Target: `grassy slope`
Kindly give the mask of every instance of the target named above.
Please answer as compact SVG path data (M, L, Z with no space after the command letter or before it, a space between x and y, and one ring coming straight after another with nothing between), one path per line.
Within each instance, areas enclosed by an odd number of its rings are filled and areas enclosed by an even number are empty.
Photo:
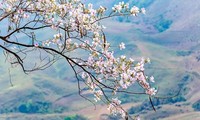
M174 50L171 50L165 47L152 43L148 42L134 41L134 45L136 45L142 56L147 56L151 58L152 59L152 63L147 70L151 74L155 75L156 81L156 85L160 86L161 87L159 93L162 95L166 94L165 91L177 86L177 85L181 78L177 78L178 74L180 76L184 74L185 69L183 65L181 67L179 63L183 63L185 59L185 57L177 57ZM53 89L53 87L49 88L45 87L41 88L35 87L34 85L42 83L44 80L53 84L59 88L65 89L66 93L73 93L76 91L76 87L75 83L68 81L61 81L58 79L54 79L54 78L58 73L55 72L55 76L53 75L49 76L45 74L39 73L37 73L37 76L33 75L30 76L35 79L29 80L28 84L24 84L24 85L20 87L20 82L23 83L24 79L16 79L19 81L15 81L16 85L12 88L12 92L10 90L6 90L11 92L10 93L15 92L21 89L22 94L27 92L31 87L31 89L35 89L43 93L47 92L48 94L49 95L44 95L46 100L50 100L52 101L60 97L62 94L55 93ZM63 114L65 115L78 113L87 116L92 119L96 119L99 118L102 113L107 113L108 115L108 112L105 107L97 106L98 109L95 111L93 111L94 107L88 107L92 105L86 101L85 101L79 96L74 94L73 94L69 97L63 98L55 103L57 104L69 107L70 111L72 110L75 112L68 112ZM43 115L39 117L46 118L47 118L52 115ZM158 114L151 112L145 115L147 115L156 114L158 117ZM166 107L162 107L161 111L165 111ZM127 108L131 107L133 105L127 104ZM166 113L158 112L160 115ZM5 100L8 100L12 97L7 96L9 97ZM43 81L38 79L42 77ZM194 93L190 93L192 97ZM30 116L33 117L37 117L34 115ZM172 107L171 109L177 110ZM68 87L64 85L62 84L66 84ZM59 67L60 65L56 66ZM179 112L176 113L180 114ZM59 116L59 114L56 115ZM172 115L169 116L172 117ZM132 56L135 57L137 56ZM16 116L18 115L17 113ZM52 114L55 115L57 114Z
M176 87L177 83L178 83L179 79L177 79L177 74L181 74L184 70L176 63L182 62L183 58L177 58L175 55L173 50L170 50L165 47L151 43L145 43L138 41L134 42L134 44L138 47L139 51L141 51L142 56L147 56L151 58L152 60L152 65L149 66L153 68L151 69L150 73L154 74L159 87L160 86L163 86L160 90L161 93L164 94L164 91L167 90L171 89L172 87ZM23 73L16 75L17 76L15 80L12 81L16 84L14 84L14 87L7 89L9 88L0 91L4 93L4 100L8 101L13 98L9 95L17 94L16 90L21 92L19 93L26 96L30 91L35 90L38 92L47 93L49 93L47 95L43 94L45 98L42 100L48 100L52 101L56 99L65 94L65 93L60 94L56 93L52 88L54 87L44 87L40 88L33 86L38 83L39 84L44 80L53 84L59 88L66 89L62 91L66 91L66 94L75 92L77 88L76 87L76 83L71 82L67 81L60 81L58 77L55 79L57 72L55 72L55 76L53 75L49 76L42 73L36 76L35 75L31 76L38 79L32 80L30 79L32 78L27 79L28 83L24 83ZM55 103L57 104L69 107L70 111L75 110L76 112L73 113L69 112L65 114L64 115L77 113L82 114L92 119L97 119L102 114L100 113L105 113L109 114L105 107L101 107L95 111L93 111L93 107L86 107L92 105L85 101L77 95L72 95L72 96L65 98L61 99ZM31 115L31 117L28 115L31 118L44 118L49 119L48 115ZM52 115L49 116L59 116L61 115L52 114ZM6 98L5 93L10 93ZM44 79L42 80L37 80L42 77ZM81 109L80 111L76 111L76 110ZM159 67L156 70L155 67ZM9 91L10 92L5 92L5 91Z
M191 1L183 1L171 0L170 2L164 3L166 1L158 1L152 4L152 6L148 7L147 19L151 19L152 21L141 23L148 26L153 22L154 18L157 19L156 16L160 14L165 14L166 18L173 20L173 24L169 29L162 33L159 33L149 36L154 38L154 40L148 43L149 39L144 40L138 35L138 31L132 27L139 27L144 33L146 29L148 34L149 29L136 25L131 25L127 23L117 23L118 26L114 26L117 24L110 24L107 22L109 30L108 28L107 32L117 34L122 37L116 42L124 41L123 37L125 38L129 46L133 45L138 47L137 52L127 51L123 51L127 54L134 57L142 55L143 56L147 56L152 59L152 63L149 67L149 75L153 74L160 89L159 93L165 96L165 92L173 88L177 89L177 85L184 74L188 72L190 73L199 71L199 67L198 67L200 63L195 60L197 54L193 54L189 56L181 57L176 57L176 49L191 49L195 43L187 40L191 38L193 32L194 34L194 39L198 38L195 31L190 28L194 28L194 30L198 31L197 23L199 19L197 9L198 4L193 0L193 5ZM17 103L19 99L25 100L31 98L22 98L28 96L32 92L42 93L42 97L38 100L44 100L54 102L58 98L64 95L73 93L70 97L66 97L56 102L57 104L69 107L70 111L74 110L74 113L79 113L87 116L92 119L97 119L100 114L106 111L105 107L98 106L100 108L94 112L92 105L81 98L80 96L76 95L77 90L76 85L73 81L69 81L70 77L64 77L65 72L62 71L66 70L61 64L57 64L49 70L39 73L32 74L28 76L23 74L19 69L11 71L12 79L14 86L15 87L11 87L9 83L8 74L4 74L0 76L0 86L1 84L0 98L1 104L9 104L9 102L15 102ZM150 111L144 116L158 115L169 115L167 118L163 118L167 120L179 119L183 119L190 118L195 119L199 118L199 112L193 112L192 106L186 106L189 107L188 111L184 111L185 105L180 108L174 107L174 105L165 105L156 113ZM198 85L200 84L198 76L193 75L193 80L188 86L190 90L186 97L188 103L193 103L199 99L199 89ZM7 68L9 65L4 63L2 58L0 63L1 67L1 73L7 73ZM30 115L32 119L39 117L43 118L50 119L49 116L56 116L56 114L46 115L40 115ZM192 11L193 14L187 14L188 16L182 13L183 8L186 11ZM174 46L173 41L177 41L181 42L183 40L187 42L185 42ZM9 117L16 116L25 116L20 114L10 114ZM164 112L168 110L175 111L175 115L166 112ZM166 9L159 9L163 6L158 6L162 4L167 5ZM52 86L42 86L45 82ZM172 42L172 44L165 46L167 42ZM57 90L63 89L61 93L56 92ZM68 112L63 115L71 114L73 112ZM68 69L66 74L70 74ZM183 30L187 32L179 32ZM61 66L63 70L59 70ZM179 112L180 109L184 112ZM170 10L174 11L176 12L170 12ZM22 96L18 96L19 93ZM122 52L116 54L124 53ZM8 105L11 106L12 104Z

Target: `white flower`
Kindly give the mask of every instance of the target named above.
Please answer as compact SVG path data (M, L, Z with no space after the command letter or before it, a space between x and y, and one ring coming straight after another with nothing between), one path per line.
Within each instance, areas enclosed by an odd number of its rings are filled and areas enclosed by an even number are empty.
M102 29L106 29L106 26L102 25L101 27Z
M31 17L27 14L23 14L23 18L28 18Z
M116 105L120 105L121 103L121 101L117 98L112 98L112 103L114 103Z
M121 59L123 59L123 60L127 58L125 57L127 56L121 55Z
M126 114L124 110L119 110L119 112L123 119L124 118L126 117Z
M127 9L129 8L129 3L127 3L123 6Z
M125 45L122 41L119 46L120 50L125 49Z
M142 56L140 63L143 64L145 63L145 60Z
M94 65L95 62L93 56L89 56L87 62L88 65L90 66Z
M88 5L88 9L93 9L93 4L89 3Z
M151 88L146 90L146 94L151 95L151 96L156 95L157 91L155 88Z
M104 93L100 90L98 90L96 91L97 95L102 96L103 94Z
M87 75L84 71L81 76L84 80L87 76Z
M152 75L149 79L150 81L154 83L155 81L154 82L154 77Z
M98 102L98 99L96 98L93 99L95 100L93 101Z
M112 113L116 112L115 111L115 109L113 108L115 108L113 104L109 104L107 109Z
M96 10L92 9L88 10L90 11L90 15L93 16L95 16L96 12Z
M129 78L128 74L126 73L122 73L121 78L121 79L126 80L130 79Z
M144 61L144 63L150 63L150 61L151 63L150 58L146 58Z
M75 48L78 48L79 47L78 43L75 42L74 45Z
M119 1L119 5L123 7L125 5L124 1L120 2Z
M134 120L141 120L139 116L136 116Z
M70 44L72 40L70 38L66 40L66 44Z
M120 5L113 5L115 6L111 8L116 12L116 11L120 12L122 10L122 6Z
M104 81L100 78L98 78L96 79L100 82Z
M146 12L145 8L141 8L141 12L142 14L146 14Z
M9 12L12 10L11 6L6 7L6 10L4 11Z
M19 14L23 14L25 12L21 9L20 9L16 12Z
M96 102L100 100L101 100L101 95L102 97L103 93L101 90L98 90L94 92L94 96L97 97L93 99L96 101Z
M100 10L102 13L106 11L106 8L102 6L100 6Z
M139 13L139 8L135 6L133 6L130 11L131 14L135 16Z
M133 64L134 60L135 59L130 58L129 57L130 62L132 62Z
M123 86L124 83L123 80L120 80L119 82L120 86Z
M52 43L51 42L50 40L45 40L47 41L43 42L43 46L46 46L44 45L48 46Z

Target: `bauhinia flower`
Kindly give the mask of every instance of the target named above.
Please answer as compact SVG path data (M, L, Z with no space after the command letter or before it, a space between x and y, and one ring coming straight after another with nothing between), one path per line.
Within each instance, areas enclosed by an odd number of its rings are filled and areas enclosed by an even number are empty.
M150 81L154 83L155 81L154 82L154 77L152 75L149 79Z
M122 41L119 46L120 50L125 49L125 45Z
M151 95L151 96L156 95L157 91L156 88L150 88L146 90L146 94Z
M146 12L145 8L141 8L141 12L142 14L146 14Z
M130 13L134 16L135 16L140 12L138 7L134 6L133 6L130 11Z

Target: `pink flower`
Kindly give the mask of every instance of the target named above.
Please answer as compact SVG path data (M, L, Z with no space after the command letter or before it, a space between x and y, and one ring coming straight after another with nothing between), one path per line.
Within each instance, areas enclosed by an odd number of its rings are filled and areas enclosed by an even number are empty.
M158 91L154 88L151 88L146 90L146 94L151 95L151 96L156 94L157 92Z
M34 46L37 47L40 45L37 43L35 43Z

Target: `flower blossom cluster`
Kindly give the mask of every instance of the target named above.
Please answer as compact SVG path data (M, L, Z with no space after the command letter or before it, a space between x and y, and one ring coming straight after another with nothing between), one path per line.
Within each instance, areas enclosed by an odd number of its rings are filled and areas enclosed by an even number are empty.
M65 55L70 52L78 50L82 50L86 55L84 58L72 57L71 61L75 62L79 67L79 71L81 77L84 81L85 85L91 90L94 95L96 102L105 98L108 102L108 109L111 113L116 114L120 113L123 117L127 116L123 109L120 109L121 101L116 98L109 99L104 93L104 88L110 89L116 96L118 91L123 91L128 89L132 85L137 81L144 90L146 94L151 96L156 94L157 90L150 85L148 81L154 82L153 76L148 79L145 73L145 64L150 62L150 58L143 59L136 61L132 58L128 58L124 55L119 56L115 56L114 51L110 48L111 46L105 35L102 31L106 28L100 23L100 20L105 19L109 17L116 16L125 16L129 15L136 16L140 13L145 14L145 9L134 6L130 6L128 3L120 2L112 7L112 13L108 16L106 14L107 8L101 6L98 8L96 10L90 2L88 5L82 4L80 0L66 0L65 2L61 2L57 0L28 0L25 2L20 3L18 0L3 0L0 10L5 12L0 15L0 21L3 16L8 15L11 23L16 25L12 27L16 27L23 26L28 27L29 23L24 25L21 21L26 20L30 21L30 25L35 21L35 18L38 18L35 24L39 24L43 26L49 26L51 30L57 32L47 40L40 40L41 44L36 44L33 46L38 48L43 47L48 47L55 48L55 44L59 48L55 50L57 50ZM119 45L119 49L121 50L126 48L123 42ZM30 15L39 15L34 18ZM73 56L71 53L70 57Z
M122 109L119 107L121 103L121 101L117 98L112 98L112 100L109 104L107 109L114 115L120 114L124 119L126 116L126 112Z

